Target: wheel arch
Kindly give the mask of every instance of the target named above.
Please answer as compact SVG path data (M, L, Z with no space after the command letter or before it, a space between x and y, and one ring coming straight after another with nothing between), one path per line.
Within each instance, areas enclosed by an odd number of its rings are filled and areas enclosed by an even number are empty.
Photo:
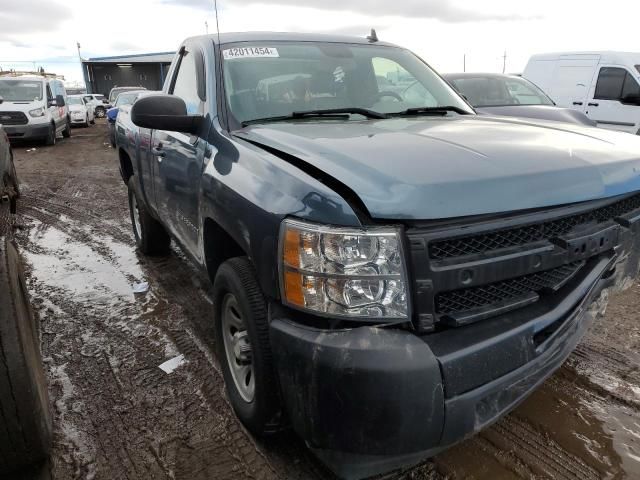
M203 240L204 258L206 269L211 280L213 283L217 271L222 263L231 258L242 256L249 256L248 249L244 247L217 222L208 216L203 223Z
M118 151L119 160L120 164L120 172L123 180L125 184L128 184L129 179L134 175L133 163L128 153L121 147Z

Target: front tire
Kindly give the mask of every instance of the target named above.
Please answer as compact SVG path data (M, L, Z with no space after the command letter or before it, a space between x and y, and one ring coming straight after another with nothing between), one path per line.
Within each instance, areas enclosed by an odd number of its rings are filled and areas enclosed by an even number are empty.
M46 138L45 139L45 145L50 146L52 146L56 144L57 138L57 134L56 129L54 124L51 124Z
M100 107L95 110L95 116L98 118L104 118L106 115L106 110L102 107Z
M128 191L130 215L137 247L140 252L146 255L152 256L161 255L167 255L170 250L170 237L161 223L151 216L140 199L136 185L135 176L131 176L128 181Z
M49 407L48 392L41 357L37 321L30 307L19 255L14 243L2 238L0 245L0 349L3 353L0 357L0 412L11 412L0 418L0 428L4 433L6 441L0 442L0 474L22 467L35 464L47 458L52 438L52 419Z
M224 262L219 268L214 281L214 326L217 355L222 367L227 392L234 411L243 424L255 435L261 436L278 430L281 416L281 403L279 393L279 386L275 373L269 340L267 307L265 299L257 282L254 267L246 257L237 257Z
M66 122L66 126L62 133L64 139L65 138L70 138L71 136L71 123L69 118L67 118Z

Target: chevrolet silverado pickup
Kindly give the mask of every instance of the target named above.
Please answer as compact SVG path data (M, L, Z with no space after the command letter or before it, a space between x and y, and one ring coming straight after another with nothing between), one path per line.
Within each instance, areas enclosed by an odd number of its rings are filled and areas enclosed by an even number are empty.
M121 173L126 184L136 245L143 254L167 254L173 239L213 281L212 324L230 402L240 420L258 436L290 425L322 461L343 478L361 478L418 462L481 430L515 407L563 363L594 319L588 308L604 289L637 272L640 219L640 137L583 126L478 115L432 68L408 50L376 39L262 32L188 38L176 54L162 94L140 98L121 119L117 142Z

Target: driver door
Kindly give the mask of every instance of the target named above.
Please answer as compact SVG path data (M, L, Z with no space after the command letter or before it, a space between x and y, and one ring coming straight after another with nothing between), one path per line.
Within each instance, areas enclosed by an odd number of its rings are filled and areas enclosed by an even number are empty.
M200 223L200 185L207 142L198 136L177 132L154 129L151 141L151 156L153 160L155 195L157 209L172 233L194 258L201 260L198 246ZM188 114L203 114L206 100L200 97L198 83L203 81L204 69L197 67L203 64L195 60L198 54L202 60L202 52L195 48L186 47L181 53L179 63L171 83L168 93L182 98L186 102Z

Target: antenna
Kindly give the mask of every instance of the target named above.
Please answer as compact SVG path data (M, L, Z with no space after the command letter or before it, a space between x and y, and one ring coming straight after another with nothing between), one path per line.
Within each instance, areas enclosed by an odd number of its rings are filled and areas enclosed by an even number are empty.
M370 35L366 37L371 43L374 43L379 41L377 34L375 29L371 29L371 31Z
M219 16L218 11L218 7L217 0L214 0L214 4L216 20L216 26L218 43L219 47L220 45L220 38L219 19L218 21Z

